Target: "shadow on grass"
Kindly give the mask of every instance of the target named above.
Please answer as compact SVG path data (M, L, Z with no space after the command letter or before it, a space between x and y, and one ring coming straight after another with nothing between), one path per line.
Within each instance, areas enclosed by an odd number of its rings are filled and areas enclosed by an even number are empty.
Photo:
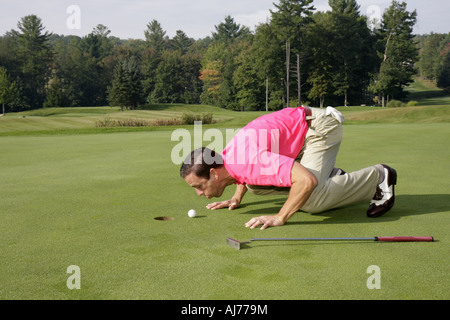
M408 216L431 214L439 212L450 211L450 194L429 194L425 195L397 195L395 204L393 209L386 214L378 218L372 219L367 218L366 213L369 204L360 204L332 210L319 214L314 214L314 216L320 216L326 218L321 221L310 221L288 222L289 225L299 224L303 225L308 224L334 224L357 223L374 223L381 222L396 221ZM239 209L240 213L244 215L271 215L276 214L284 203L284 199L272 199L248 203L241 205ZM255 209L250 208L256 205L266 205L270 205L263 208ZM301 214L311 214L309 213L298 212Z

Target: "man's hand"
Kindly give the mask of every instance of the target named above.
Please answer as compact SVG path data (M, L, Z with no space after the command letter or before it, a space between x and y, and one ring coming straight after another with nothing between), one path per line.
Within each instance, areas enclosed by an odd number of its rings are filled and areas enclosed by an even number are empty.
M263 216L251 219L245 226L254 229L262 224L261 231L269 227L275 227L284 225L294 213L304 205L309 198L311 194L318 184L316 177L300 164L296 162L294 162L291 174L291 178L292 184L288 198L278 214L273 216Z
M284 221L280 218L276 216L260 216L262 217L257 217L253 218L248 222L244 225L247 227L251 229L253 229L261 225L262 225L261 230L263 230L269 227L275 227L284 225Z
M206 208L211 210L215 210L224 208L228 208L229 210L233 210L236 208L238 208L244 196L247 191L247 189L245 185L237 185L237 187L234 195L231 200L228 200L220 202L215 202L207 205Z
M229 208L227 209L232 210L238 207L239 207L239 201L232 199L233 200L228 200L220 202L215 202L207 205L206 208L211 210L215 210L225 208Z

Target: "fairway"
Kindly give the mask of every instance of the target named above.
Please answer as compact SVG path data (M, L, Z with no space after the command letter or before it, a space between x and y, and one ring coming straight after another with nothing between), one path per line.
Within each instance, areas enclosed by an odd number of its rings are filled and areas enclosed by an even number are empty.
M449 146L450 126L446 123L401 123L353 124L344 126L344 140L336 165L349 172L378 163L386 163L397 169L399 176L396 205L391 212L377 219L368 219L365 214L368 204L361 204L316 215L299 212L284 226L263 231L246 229L244 225L251 217L263 214L275 214L284 203L285 197L259 197L248 194L239 210L209 212L205 207L209 201L196 195L179 176L179 166L172 163L171 152L176 143L171 141L171 130L160 131L120 132L105 134L73 134L0 137L0 253L0 299L121 299L220 300L225 299L270 300L325 299L450 299L450 284L449 231L450 217ZM253 238L308 237L370 237L374 236L434 236L437 241L432 243L395 243L351 242L327 243L309 242L253 243L238 252L225 244L227 236L244 241ZM381 274L381 289L368 290L369 266L379 266ZM81 289L69 290L67 267L79 266ZM197 210L197 218L188 218L189 209ZM173 217L172 221L158 221L156 217ZM229 189L223 198L230 197L234 190Z

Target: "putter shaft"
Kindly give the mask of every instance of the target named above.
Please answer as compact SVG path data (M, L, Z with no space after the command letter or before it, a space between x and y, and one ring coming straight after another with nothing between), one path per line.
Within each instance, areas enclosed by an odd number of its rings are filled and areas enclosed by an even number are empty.
M431 237L400 237L350 237L328 238L253 238L246 242L241 242L232 238L227 238L227 244L232 247L238 250L241 250L241 245L250 243L254 241L368 241L368 240L380 242L433 242L435 238Z
M254 238L249 240L252 241L359 241L357 240L362 241L371 240L375 241L377 237L361 237L357 238L353 237L351 238Z

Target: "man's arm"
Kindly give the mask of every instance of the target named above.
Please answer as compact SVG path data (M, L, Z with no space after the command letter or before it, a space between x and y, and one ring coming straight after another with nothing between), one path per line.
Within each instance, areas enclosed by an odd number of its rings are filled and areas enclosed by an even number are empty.
M241 203L244 196L247 191L247 189L245 185L240 185L238 184L234 195L231 200L224 201L220 202L215 202L207 205L206 207L211 210L222 209L228 207L230 211L236 208L239 207L240 203Z
M295 161L291 171L291 182L292 184L288 198L278 214L273 216L263 216L251 219L246 225L246 227L255 228L262 225L261 230L263 230L269 227L281 226L285 224L293 214L299 210L306 202L318 184L316 177L303 166Z

